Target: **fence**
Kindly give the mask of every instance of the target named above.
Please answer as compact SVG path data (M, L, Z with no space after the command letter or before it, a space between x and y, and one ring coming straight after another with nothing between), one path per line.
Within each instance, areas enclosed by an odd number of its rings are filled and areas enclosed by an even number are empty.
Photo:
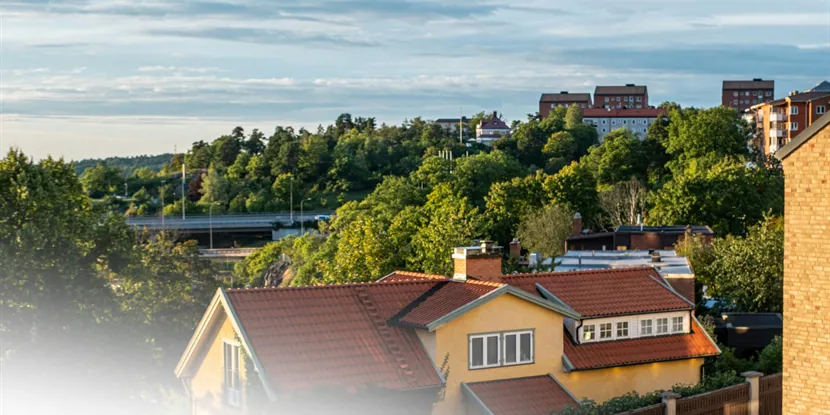
M671 392L663 393L662 403L617 415L782 415L782 379L780 373L764 377L759 372L747 372L742 374L746 379L745 383L701 394L683 398L678 394Z

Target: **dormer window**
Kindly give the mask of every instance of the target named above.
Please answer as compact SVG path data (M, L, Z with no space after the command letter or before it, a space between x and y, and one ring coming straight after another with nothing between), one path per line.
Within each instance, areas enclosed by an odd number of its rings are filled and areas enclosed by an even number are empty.
M653 321L649 319L650 320L641 320L640 323L640 335L643 336L649 336L653 335Z
M628 332L629 328L628 327L629 323L627 322L618 322L617 325L617 332L616 337L619 338L626 338L629 336Z
M668 318L659 318L657 319L656 320L656 333L659 334L664 334L668 333Z
M600 324L600 339L611 339L612 335L612 324L610 323L603 323L605 324Z
M683 332L684 320L685 319L681 316L682 317L672 317L672 332L674 333Z
M595 325L586 325L583 329L583 340L587 341L591 341L596 339L596 329Z

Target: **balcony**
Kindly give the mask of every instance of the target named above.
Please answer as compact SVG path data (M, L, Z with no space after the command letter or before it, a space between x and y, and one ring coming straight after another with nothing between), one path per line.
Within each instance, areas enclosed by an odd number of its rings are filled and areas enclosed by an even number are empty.
M777 113L773 112L775 113L771 113L769 118L771 122L786 122L787 120L787 115L782 113Z
M768 154L772 154L776 152L778 150L779 146L776 144L770 144Z
M782 138L786 135L783 129L773 128L774 129L770 129L770 138Z

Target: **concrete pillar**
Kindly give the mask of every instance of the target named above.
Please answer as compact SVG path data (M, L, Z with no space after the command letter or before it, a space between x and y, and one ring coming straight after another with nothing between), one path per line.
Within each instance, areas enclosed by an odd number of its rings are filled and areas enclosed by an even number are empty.
M676 400L682 396L674 392L668 391L662 393L661 396L662 401L665 405L665 415L677 415Z
M749 384L749 411L748 415L760 415L760 379L763 375L761 372L749 371L741 374Z

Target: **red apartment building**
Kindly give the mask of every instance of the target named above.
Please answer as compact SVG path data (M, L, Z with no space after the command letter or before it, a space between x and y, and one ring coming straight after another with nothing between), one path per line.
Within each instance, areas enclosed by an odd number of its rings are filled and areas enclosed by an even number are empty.
M758 127L758 140L757 145L768 155L773 154L781 147L807 128L830 109L830 82L824 81L812 89L805 92L792 91L787 97L756 105L750 108Z
M649 108L647 86L638 86L634 84L627 84L624 86L596 86L594 94L594 108L629 109L644 109Z
M756 78L750 81L732 80L727 80L723 81L722 90L722 105L725 107L733 108L740 112L744 111L755 105L770 101L774 98L774 80L763 80L760 78Z
M570 105L579 105L582 109L592 108L592 101L590 93L570 93L567 91L560 91L560 93L546 93L541 95L539 103L539 113L542 119L546 118L552 108L563 106L563 107L567 107Z

